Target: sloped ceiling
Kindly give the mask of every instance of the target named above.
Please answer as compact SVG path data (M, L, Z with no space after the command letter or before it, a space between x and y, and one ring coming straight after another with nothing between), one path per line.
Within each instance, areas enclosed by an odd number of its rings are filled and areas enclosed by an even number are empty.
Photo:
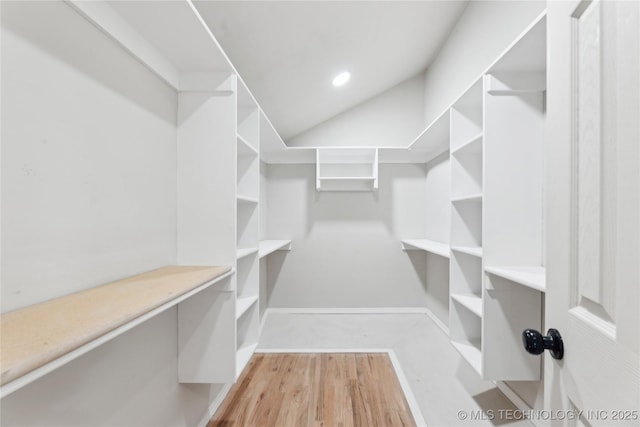
M428 67L466 6L466 1L201 1L193 2L254 95L285 141L326 120L333 117L423 71ZM331 83L334 76L347 69L352 75L351 81L344 87L334 88Z

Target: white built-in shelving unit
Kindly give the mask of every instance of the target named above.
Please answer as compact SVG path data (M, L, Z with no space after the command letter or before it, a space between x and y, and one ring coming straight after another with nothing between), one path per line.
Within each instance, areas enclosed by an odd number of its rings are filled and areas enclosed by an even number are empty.
M541 326L542 305L545 271L543 265L542 149L544 122L545 58L546 44L544 16L535 21L469 90L451 108L451 176L452 188L450 329L452 343L483 378L495 380L540 380L540 363L523 350L521 342L522 329Z
M484 312L482 338L483 373L484 378L516 380L539 380L541 376L540 361L522 350L521 333L526 328L541 328L545 271L544 266L543 146L545 119L546 45L546 19L542 18L529 27L523 34L488 71L484 77L484 145L483 300Z
M542 152L545 109L544 100L546 73L546 18L544 14L535 20L491 66L444 112L429 125L410 146L411 150L426 150L435 156L448 150L450 163L450 241L446 243L425 239L402 239L402 249L420 250L449 257L449 326L451 343L468 363L486 380L540 380L540 361L524 351L520 340L523 328L541 328L545 282L543 227L543 175Z
M178 374L180 383L230 383L235 381L256 348L259 334L260 218L260 161L286 147L268 119L205 23L196 6L189 0L165 2L88 2L69 0L69 4L177 91L178 202L177 255L179 265L226 265L234 274L223 284L178 304Z
M179 196L194 194L191 198L182 197L184 221L180 221L179 236L179 258L187 255L198 258L224 259L232 265L236 272L232 286L204 300L193 302L197 307L179 314L179 336L202 343L198 346L181 346L179 357L180 380L184 382L224 383L235 382L257 346L259 335L259 267L260 189L260 128L262 112L242 80L235 75L231 75L230 92L192 91L179 95L185 99L184 110L191 115L179 129L179 174L198 177L197 183L179 179ZM201 175L197 176L189 166L198 161L203 163ZM204 200L212 200L205 211L200 208ZM204 229L211 229L211 234L198 233ZM191 145L202 147L192 151ZM194 102L185 103L193 98Z
M238 86L236 104L236 136L237 142L236 161L237 229L237 280L235 317L236 325L236 374L239 375L246 365L257 346L259 335L259 246L260 208L259 204L260 190L260 135L261 111L245 84L240 80ZM243 196L256 203L247 203L242 200Z
M358 148L342 147L338 148L316 148L316 190L321 191L370 191L378 189L378 148Z
M432 272L441 271L445 273L430 274L428 266L425 279L430 287L443 288L442 293L447 296L449 285L449 277L448 272L452 249L450 243L450 236L442 230L448 231L448 220L450 208L448 197L443 194L442 200L428 200L428 203L434 203L432 211L439 213L430 218L432 223L427 226L424 237L405 239L401 240L401 248L406 251L424 251L427 257L427 263L446 263ZM413 141L409 144L408 149L412 156L418 156L414 159L423 163L428 163L437 157L449 152L450 148L450 117L449 108L447 108L424 128ZM447 204L442 210L436 207L438 203ZM442 192L448 194L448 188ZM444 311L441 316L446 317ZM442 323L447 323L445 319Z
M450 337L453 344L477 371L481 372L482 327L483 312L482 305L482 219L483 195L483 115L482 104L483 86L480 78L470 88L450 109L450 154L451 176L451 248L450 273Z

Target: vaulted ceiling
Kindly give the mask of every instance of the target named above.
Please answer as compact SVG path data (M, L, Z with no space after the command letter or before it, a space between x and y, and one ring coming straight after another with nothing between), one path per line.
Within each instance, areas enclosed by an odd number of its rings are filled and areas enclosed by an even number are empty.
M214 1L196 0L195 5L281 136L286 140L424 71L433 60L466 6L465 1ZM334 76L345 69L351 73L351 81L343 87L335 88L331 83Z

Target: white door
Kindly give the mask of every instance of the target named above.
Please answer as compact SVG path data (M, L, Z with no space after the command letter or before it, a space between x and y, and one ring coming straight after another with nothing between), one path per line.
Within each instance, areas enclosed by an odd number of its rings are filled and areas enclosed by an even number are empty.
M552 1L548 2L548 134L546 145L547 255L546 328L557 328L563 337L565 353L563 360L556 360L545 354L545 409L583 411L576 425L640 425L640 75L640 1Z

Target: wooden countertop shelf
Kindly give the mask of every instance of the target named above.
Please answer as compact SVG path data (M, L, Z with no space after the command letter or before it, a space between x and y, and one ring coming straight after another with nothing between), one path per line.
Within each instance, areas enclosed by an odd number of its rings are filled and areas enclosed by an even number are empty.
M5 396L156 315L232 274L232 267L178 266L168 266L148 272L0 315L0 326L2 345L0 352L1 368L1 397Z

